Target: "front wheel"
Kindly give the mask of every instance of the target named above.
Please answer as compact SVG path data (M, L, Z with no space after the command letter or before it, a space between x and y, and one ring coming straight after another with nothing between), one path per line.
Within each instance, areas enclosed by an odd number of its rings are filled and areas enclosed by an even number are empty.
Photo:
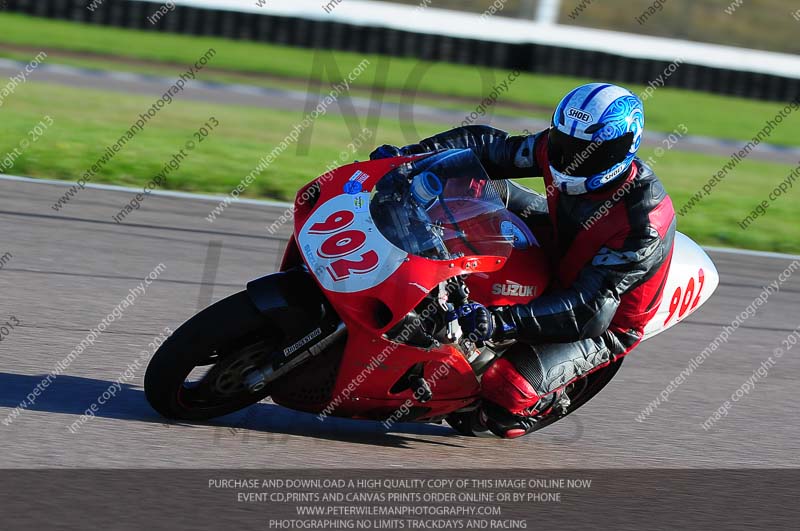
M144 380L145 395L151 406L163 416L171 419L192 420L205 420L228 414L260 401L270 394L269 386L256 393L251 392L244 386L244 376L255 367L260 367L282 341L281 332L273 328L251 301L246 291L241 291L208 307L182 325L158 350L149 363Z

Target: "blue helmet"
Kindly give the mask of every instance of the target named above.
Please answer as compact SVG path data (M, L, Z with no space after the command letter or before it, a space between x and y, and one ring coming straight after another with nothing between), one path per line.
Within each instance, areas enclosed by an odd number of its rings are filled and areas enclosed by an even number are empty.
M553 116L548 141L548 158L554 183L562 192L573 195L595 191L627 175L641 143L644 125L644 112L642 100L628 90L612 84L593 83L581 86L571 91L558 105Z

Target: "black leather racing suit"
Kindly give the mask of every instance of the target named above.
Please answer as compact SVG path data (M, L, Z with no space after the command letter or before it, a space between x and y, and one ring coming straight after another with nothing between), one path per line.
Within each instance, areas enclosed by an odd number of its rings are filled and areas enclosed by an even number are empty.
M532 387L528 389L511 374L492 374L492 368L483 377L484 397L517 415L531 410L544 395L552 394L576 379L628 353L642 338L645 326L655 313L660 302L671 257L676 220L671 200L653 172L643 161L636 158L626 177L611 182L607 189L580 195L567 195L554 185L547 157L547 131L532 135L510 136L506 132L486 126L466 126L436 135L401 149L405 155L455 148L469 148L478 156L492 180L543 176L546 189L545 197L514 183L511 187L508 209L524 219L537 234L546 224L555 259L557 283L542 296L529 303L494 309L498 322L516 331L512 334L524 343L503 357ZM507 398L509 386L515 387L521 397ZM496 371L508 373L513 369L496 363ZM487 379L495 382L497 389L487 389Z

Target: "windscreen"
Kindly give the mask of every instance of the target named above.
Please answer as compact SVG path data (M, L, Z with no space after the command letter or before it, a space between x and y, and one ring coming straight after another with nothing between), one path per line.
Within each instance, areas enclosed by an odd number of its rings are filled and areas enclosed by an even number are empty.
M370 213L381 233L396 246L413 255L439 260L448 260L470 255L485 255L506 257L510 254L513 243L513 234L503 234L510 216L506 208L507 184L503 181L491 181L476 156L469 150L448 150L401 166L384 176L377 185L370 204Z

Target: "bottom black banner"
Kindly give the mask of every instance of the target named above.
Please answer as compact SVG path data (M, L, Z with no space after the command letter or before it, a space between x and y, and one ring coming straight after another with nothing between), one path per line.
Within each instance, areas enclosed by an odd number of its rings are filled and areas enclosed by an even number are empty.
M586 526L591 529L685 529L711 525L715 529L797 529L800 470L519 470L480 469L472 470L391 469L385 470L152 470L3 470L0 486L2 505L2 529L107 527L113 529L166 528L217 528L224 525L270 530L409 529L540 529L546 525Z

